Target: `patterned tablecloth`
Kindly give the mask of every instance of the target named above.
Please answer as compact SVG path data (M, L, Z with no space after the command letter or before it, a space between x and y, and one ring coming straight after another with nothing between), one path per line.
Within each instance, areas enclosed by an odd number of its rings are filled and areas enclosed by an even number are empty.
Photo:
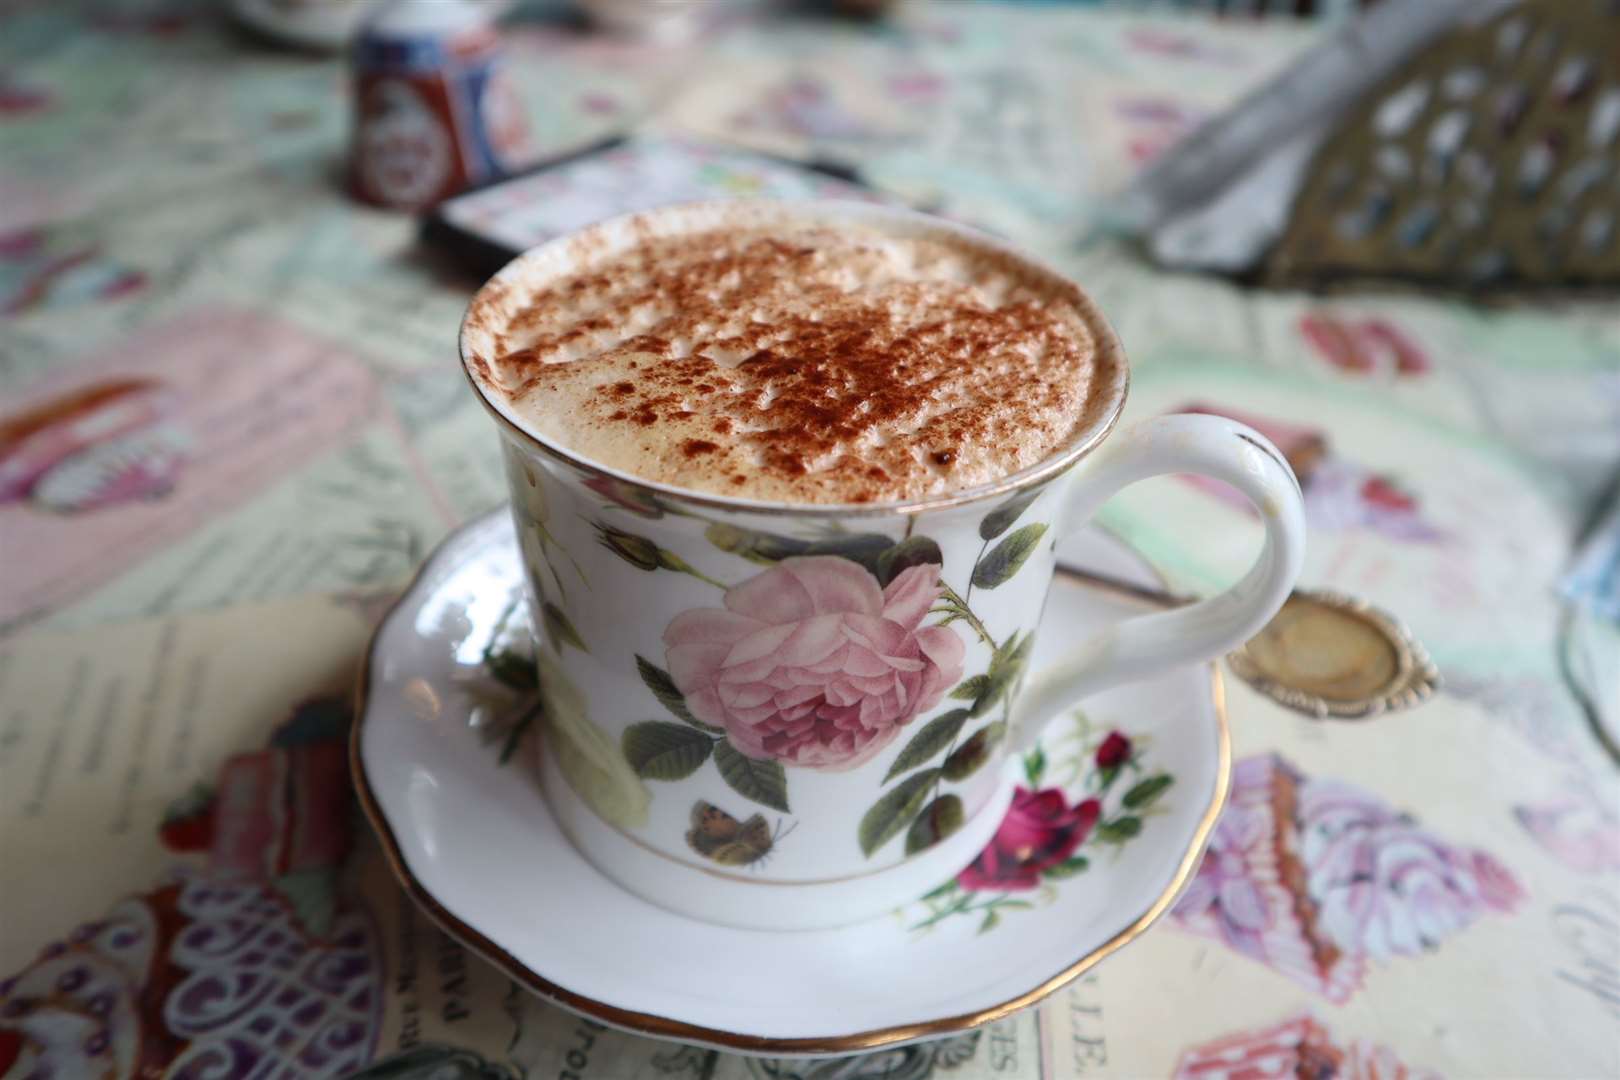
M502 497L493 436L458 375L450 343L472 279L415 243L411 219L356 206L338 188L349 102L340 61L278 52L235 33L211 3L22 3L0 15L0 376L0 663L0 968L0 1065L46 1053L64 1076L119 1074L336 1075L379 1061L378 1075L628 1077L1541 1076L1620 1076L1620 778L1566 680L1565 643L1557 581L1620 456L1620 307L1488 309L1407 295L1268 295L1148 268L1123 246L1090 237L1099 195L1314 40L1309 26L1100 14L1094 9L918 3L887 27L772 20L736 10L692 44L659 48L610 41L538 19L520 20L507 40L537 146L556 150L632 126L850 162L886 191L998 230L1066 267L1096 294L1134 357L1133 415L1200 404L1316 442L1307 584L1357 593L1408 621L1445 673L1444 693L1418 709L1360 723L1311 721L1230 680L1236 763L1233 795L1197 878L1170 918L1096 973L1033 1010L954 1040L835 1063L754 1061L612 1033L537 1002L434 930L394 886L366 829L353 824L341 742L358 651L389 596L444 532ZM1255 537L1239 511L1173 480L1130 490L1104 516L1188 591L1227 581ZM42 473L12 453L27 430L90 401L117 422ZM1600 678L1584 695L1614 707L1620 688ZM1582 641L1613 644L1614 628L1583 621ZM721 172L712 182L745 193L754 180Z

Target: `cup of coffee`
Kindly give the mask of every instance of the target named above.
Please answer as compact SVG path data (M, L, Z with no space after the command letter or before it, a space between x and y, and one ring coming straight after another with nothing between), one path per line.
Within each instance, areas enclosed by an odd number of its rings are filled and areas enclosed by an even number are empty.
M571 842L605 875L654 903L703 920L768 930L837 926L880 914L948 879L975 857L995 831L1015 788L1008 759L1033 746L1043 726L1096 690L1221 653L1253 635L1278 608L1300 570L1305 531L1298 485L1281 455L1254 430L1215 415L1164 416L1116 431L1129 375L1120 344L1084 291L1060 274L978 232L922 214L855 203L740 200L679 205L605 221L526 252L490 280L471 302L459 337L464 370L499 428L531 606L546 725L535 749L544 796ZM1253 569L1227 592L1176 611L1137 616L1069 649L1059 665L1029 670L1058 543L1122 485L1163 473L1199 473L1231 484L1257 507L1267 538Z

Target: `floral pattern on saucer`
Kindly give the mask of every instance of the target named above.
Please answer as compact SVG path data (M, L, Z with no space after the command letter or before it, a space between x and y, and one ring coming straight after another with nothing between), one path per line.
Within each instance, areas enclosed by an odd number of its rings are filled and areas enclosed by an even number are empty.
M1175 780L1168 772L1151 770L1146 762L1151 739L1112 730L1100 739L1093 737L1093 725L1083 712L1075 713L1073 731L1060 744L1066 752L1059 761L1050 761L1042 747L1028 754L1023 761L1027 786L1020 786L992 841L968 867L921 899L922 915L908 924L913 931L924 932L945 921L964 917L977 919L979 934L997 927L1005 912L1027 910L1056 899L1059 883L1084 874L1102 851L1117 851L1142 833L1147 820L1165 808L1161 800Z

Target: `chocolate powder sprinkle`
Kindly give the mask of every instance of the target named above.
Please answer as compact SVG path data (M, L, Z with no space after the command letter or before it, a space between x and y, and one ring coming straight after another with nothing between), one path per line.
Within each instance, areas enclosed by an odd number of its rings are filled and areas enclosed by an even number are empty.
M1062 448L1091 417L1097 345L1072 285L1019 263L997 258L953 236L891 236L869 226L780 225L769 228L726 228L646 240L626 253L601 255L574 274L550 281L514 309L491 361L521 418L538 432L585 457L650 479L696 490L802 502L872 502L916 498L984 483L1035 464Z

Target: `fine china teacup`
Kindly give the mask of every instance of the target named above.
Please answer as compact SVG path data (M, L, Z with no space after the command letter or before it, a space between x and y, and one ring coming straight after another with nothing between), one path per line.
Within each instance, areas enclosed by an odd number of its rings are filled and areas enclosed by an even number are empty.
M1305 532L1298 484L1281 455L1256 431L1215 415L1162 416L1115 431L1128 383L1121 345L1084 293L1072 293L1097 341L1095 368L1104 403L1061 450L1026 470L964 490L892 505L765 502L687 490L604 467L528 430L489 371L500 327L521 299L580 262L708 222L789 220L952 235L1036 274L1057 274L978 232L906 211L845 203L747 201L672 207L604 222L533 249L504 268L475 296L461 330L460 355L472 384L498 425L525 568L547 726L536 751L544 797L572 842L602 873L645 899L693 917L748 929L803 929L846 924L883 913L952 877L987 844L1012 797L1016 776L1006 763L1034 745L1043 726L1096 690L1223 653L1260 630L1288 594L1301 565ZM1249 573L1228 591L1179 610L1137 616L1068 648L1065 660L1046 670L1026 670L1055 566L1054 549L1119 488L1149 476L1192 472L1227 482L1255 505L1266 543Z

